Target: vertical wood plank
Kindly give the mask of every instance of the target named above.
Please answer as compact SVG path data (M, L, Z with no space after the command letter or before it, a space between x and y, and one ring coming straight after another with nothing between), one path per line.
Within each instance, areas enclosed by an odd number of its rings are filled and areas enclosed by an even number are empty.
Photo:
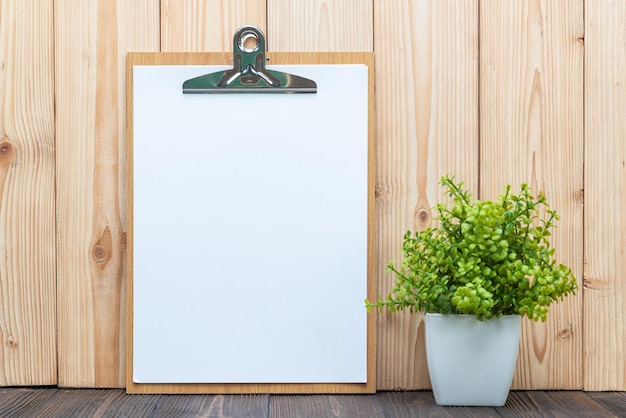
M597 0L585 2L585 202L585 246L584 313L585 332L584 341L584 390L626 390L626 352L624 348L626 340L626 213L626 1Z
M125 223L126 161L125 57L127 51L153 51L159 49L159 5L150 0L104 1L57 0L55 4L55 41L57 168L58 272L58 307L59 385L78 387L122 387L125 379L125 309L124 262L126 227Z
M53 2L49 0L27 2L10 0L0 2L0 272L0 386L56 384L55 258L54 175L55 171L54 138L53 23Z
M470 190L476 192L478 181L478 1L417 1L375 0L376 95L377 99L377 180L376 193L378 240L378 270L379 292L384 298L392 287L393 279L386 271L386 263L392 260L399 261L402 238L407 230L421 230L431 224L431 206L444 198L438 182L441 175L450 174L465 181ZM430 387L426 363L423 318L419 315L380 313L378 325L378 389L418 389Z
M577 278L582 278L583 200L583 42L583 9L581 0L502 2L495 0L482 0L480 11L480 147L481 197L492 199L501 192L505 184L511 183L516 190L521 182L528 183L536 193L543 191L552 207L558 211L562 218L552 240L558 261L571 267ZM547 323L536 323L524 320L517 368L513 388L577 389L582 387L582 289L579 294L551 307Z
M268 49L272 51L319 52L373 51L373 2L365 0L315 0L300 2L295 2L291 0L268 0Z
M166 52L232 52L232 42L235 31L243 25L253 25L265 32L266 22L266 2L262 0L161 0L161 51Z

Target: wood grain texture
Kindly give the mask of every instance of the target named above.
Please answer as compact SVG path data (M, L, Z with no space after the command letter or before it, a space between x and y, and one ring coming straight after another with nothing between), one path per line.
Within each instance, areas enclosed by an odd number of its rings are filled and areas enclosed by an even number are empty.
M543 392L511 392L505 406L496 408L486 407L444 407L436 405L431 392L380 392L373 395L216 395L124 395L121 389L101 390L60 390L56 388L0 388L0 417L126 417L130 418L229 417L263 418L272 417L307 418L342 417L375 417L398 418L427 417L526 417L626 417L626 392L592 393L577 391Z
M54 155L54 105L52 0L41 0L24 3L18 0L0 1L0 280L0 386L13 385L47 385L56 383L56 364L55 283L56 276L54 185L55 162Z
M347 418L356 417L381 418L386 417L379 404L377 395L306 395L302 396L280 395L270 396L269 403L269 412L267 416L271 418L289 417L294 418L299 418L314 417L318 418L333 417L343 417Z
M148 417L152 418L155 417L154 411L159 403L162 399L161 395L127 396L123 389L110 389L109 391L117 395L117 392L121 392L120 396L113 396L106 398L102 406L94 416L99 417L113 417L120 418L124 417L133 418ZM71 417L74 414L66 414Z
M126 255L128 268L127 297L126 386L128 393L311 393L371 393L376 391L376 322L373 316L367 318L367 382L363 384L345 383L314 384L310 383L259 384L137 384L133 382L132 370L133 356L133 303L133 167L131 163L128 168L127 210L128 230L128 250ZM367 297L373 300L376 290L375 219L374 201L375 131L375 110L374 95L370 93L368 107L368 228L367 237L368 259ZM267 54L273 64L364 64L370 69L368 76L368 90L374 92L374 53L277 53ZM216 53L145 53L129 54L128 58L127 79L132 87L132 65L182 65L225 64L232 55L226 52ZM128 132L127 151L128 161L132 161L133 151L133 134L132 89L127 97L128 121Z
M267 0L267 7L268 19L267 26L268 51L316 52L373 51L373 2L362 0L314 0L298 2L290 0Z
M558 411L555 415L561 417L604 417L608 418L617 416L595 401L586 394L582 392L556 391L552 392L531 391L526 393L536 406L549 411Z
M187 417L191 418L198 417L236 417L263 418L268 416L269 395L216 395L212 396L202 395L174 395L170 396L162 396L154 409L150 414L151 417L158 418L180 417L181 418Z
M493 407L484 407L440 406L435 403L434 397L432 392L420 391L413 391L411 392L386 392L376 395L379 401L380 407L384 412L386 417L443 417L448 418L457 417L468 417L478 418L501 417Z
M552 391L529 391L525 392L521 391L510 392L505 406L496 409L501 417L613 417L622 416L623 414L613 415L608 408L598 402L594 401L592 394L576 391L560 391L556 392ZM624 394L620 397L624 398Z
M541 408L534 403L528 396L527 392L521 391L510 391L506 403L503 407L496 408L501 417L511 418L516 417L532 417L541 416L539 412Z
M266 1L260 0L161 0L161 52L220 52L233 50L233 35L238 28L244 25L253 25L264 31L266 27Z
M77 387L119 387L124 385L125 309L124 263L126 232L125 208L126 182L125 134L126 130L125 95L125 57L128 50L158 50L159 6L150 0L84 2L77 0L60 0L55 2L56 90L57 103L56 126L57 150L58 290L59 385Z
M398 258L402 234L408 229L423 228L431 222L430 206L442 198L436 181L444 172L458 175L476 192L480 187L483 197L495 196L504 183L525 181L545 191L562 218L555 240L559 260L573 267L581 285L578 296L556 306L547 324L526 324L514 387L626 390L625 306L626 178L626 5L624 1L596 0L521 1L349 0L295 2L286 0L171 0L151 1L7 0L0 2L0 372L0 385L56 384L57 372L61 386L123 386L124 316L125 187L125 52L147 50L190 51L225 51L230 60L233 31L242 24L255 24L267 33L269 51L376 50L377 82L376 244L378 292L387 294L392 279L385 271L386 262ZM378 389L428 388L421 316L379 315ZM478 34L480 25L480 159L478 153ZM586 201L582 231L583 185Z
M596 402L600 404L605 408L613 413L617 416L626 416L626 392L591 392L586 394Z
M438 185L439 178L446 173L464 180L470 189L476 192L478 183L478 1L403 1L377 0L375 4L375 29L377 117L377 155L376 182L378 249L378 292L385 296L391 290L393 279L386 271L386 264L393 259L399 261L402 238L407 230L422 230L432 223L431 205L443 199L442 189ZM378 389L413 389L430 387L425 353L423 317L419 315L381 313L379 317L378 360Z
M626 2L620 1L585 1L585 225L584 320L586 325L584 339L584 389L589 390L626 390L626 308L626 212Z
M85 389L79 391L73 390L62 390L55 391L54 395L35 405L28 412L29 417L45 418L50 417L98 417L107 416L106 412L111 404L122 399L124 395L123 391L119 390ZM126 416L123 414L118 414L115 416Z
M509 182L517 191L520 183L528 183L535 193L544 191L552 208L557 210L562 219L551 241L556 250L556 259L571 267L576 277L582 278L583 230L583 45L579 40L583 35L583 8L580 0L505 2L483 0L480 9L480 99L480 194L482 198L494 199ZM547 323L534 323L524 319L517 368L513 388L533 388L574 389L582 387L582 291L552 306Z
M0 390L0 416L7 417L30 417L34 416L34 411L37 410L38 406L46 402L55 395L58 389L54 388L4 388Z

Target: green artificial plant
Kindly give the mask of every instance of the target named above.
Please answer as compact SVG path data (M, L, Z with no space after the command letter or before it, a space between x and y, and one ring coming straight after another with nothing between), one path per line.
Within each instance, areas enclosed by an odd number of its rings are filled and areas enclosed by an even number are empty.
M414 234L409 231L405 234L402 248L403 260L398 268L393 261L387 266L395 276L395 285L385 301L380 297L373 304L366 300L367 308L386 308L393 312L405 309L430 313L453 314L474 314L481 320L503 315L519 314L534 320L545 320L551 303L577 291L577 284L570 268L556 262L549 240L550 232L559 218L556 211L550 209L544 195L533 196L528 185L522 184L519 194L512 194L508 184L496 201L474 200L462 182L458 183L452 177L446 176L440 180L451 199L449 204L436 204L438 225Z

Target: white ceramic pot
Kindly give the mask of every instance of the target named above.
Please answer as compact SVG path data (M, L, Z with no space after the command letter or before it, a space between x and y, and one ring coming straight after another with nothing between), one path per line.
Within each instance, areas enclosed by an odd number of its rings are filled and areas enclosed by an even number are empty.
M517 358L521 325L521 315L504 316L478 322L475 315L445 315L429 313L425 315L426 326L425 330L426 340L427 362L435 401L440 405L489 406L501 406L505 404L512 381Z

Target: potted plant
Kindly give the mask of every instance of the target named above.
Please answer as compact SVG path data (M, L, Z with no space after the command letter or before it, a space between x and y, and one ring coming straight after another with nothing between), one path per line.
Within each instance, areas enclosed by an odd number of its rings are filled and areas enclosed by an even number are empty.
M435 400L440 405L476 405L502 406L506 402L514 371L518 351L521 317L545 321L550 304L577 290L576 280L569 268L556 262L549 240L550 233L559 217L549 206L544 195L533 196L528 185L522 184L519 194L512 193L510 184L496 200L472 200L472 195L451 177L445 176L440 180L451 200L446 204L436 204L438 225L413 234L409 231L405 234L402 248L403 260L398 268L393 261L387 266L395 276L395 284L387 299L378 298L376 302L365 301L368 309L375 307L395 312L406 309L425 312L427 361Z

